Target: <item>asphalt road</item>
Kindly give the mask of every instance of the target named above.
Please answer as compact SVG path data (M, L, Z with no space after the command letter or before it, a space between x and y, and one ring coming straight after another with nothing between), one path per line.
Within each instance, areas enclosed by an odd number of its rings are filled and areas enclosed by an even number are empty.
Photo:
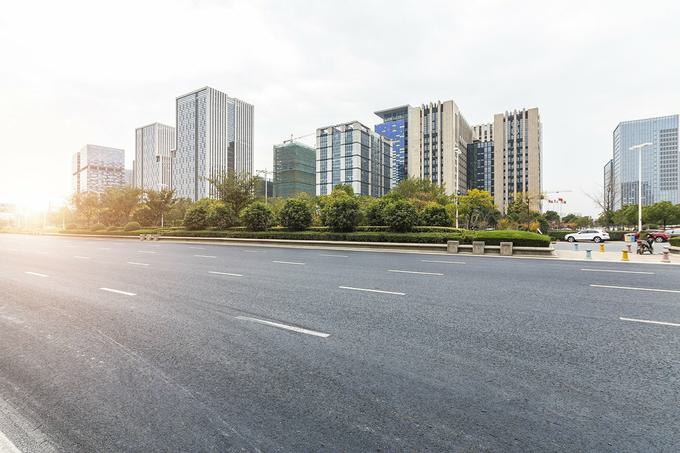
M680 273L678 268L648 265L403 253L382 253L0 235L0 451L5 439L22 451L542 451L676 451L680 442Z

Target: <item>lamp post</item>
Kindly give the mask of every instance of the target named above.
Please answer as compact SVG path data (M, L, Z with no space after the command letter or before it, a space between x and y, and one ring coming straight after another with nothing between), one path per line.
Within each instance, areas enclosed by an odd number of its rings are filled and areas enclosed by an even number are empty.
M654 145L650 142L646 142L629 147L630 151L637 150L638 152L638 211L638 233L642 231L642 151L644 147Z
M459 227L459 198L460 194L459 185L459 171L460 173L459 164L459 157L461 152L457 144L455 146L455 171L456 175L455 182L456 188L455 207L455 226L457 230Z
M269 174L273 174L273 171L269 171L266 169L262 170L257 170L256 173L257 175L264 174L263 182L264 184L264 192L265 204L267 204L267 194L268 190L267 177Z

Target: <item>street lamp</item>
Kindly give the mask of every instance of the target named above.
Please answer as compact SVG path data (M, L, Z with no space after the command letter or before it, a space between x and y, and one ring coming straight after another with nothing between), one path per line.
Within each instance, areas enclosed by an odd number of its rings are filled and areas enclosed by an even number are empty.
M456 174L455 183L456 187L455 208L455 226L457 230L459 227L459 202L458 200L460 195L459 184L459 175L460 170L459 167L459 157L461 152L457 144L455 144L455 176Z
M638 202L638 232L642 232L642 154L641 154L644 147L654 145L650 142L646 142L632 146L629 148L631 151L636 150L638 151L639 162L638 163Z
M256 170L256 175L264 174L263 182L264 184L264 192L265 204L267 204L267 194L268 190L267 177L270 173L271 174L273 175L273 171L269 171L266 169L262 170Z

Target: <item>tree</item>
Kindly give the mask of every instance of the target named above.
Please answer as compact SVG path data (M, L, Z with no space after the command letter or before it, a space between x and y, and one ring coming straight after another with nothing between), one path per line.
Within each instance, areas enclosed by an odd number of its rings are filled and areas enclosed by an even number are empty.
M418 213L413 203L407 200L397 200L392 202L386 207L384 215L388 225L393 231L402 232L408 232L414 227L418 220Z
M447 211L446 207L436 203L431 202L426 205L420 215L420 224L428 226L439 226L450 227L452 224L452 219Z
M555 211L549 210L549 211L544 212L543 217L552 229L559 225L561 219L560 218L559 214Z
M338 192L343 192L349 196L353 197L355 194L353 188L350 184L337 184L333 189L332 193L333 192L337 193Z
M614 206L616 201L617 194L616 185L613 180L605 182L603 189L600 194L585 194L601 209L601 213L598 218L600 223L607 226L611 226L616 223Z
M341 232L350 232L355 230L359 222L360 214L359 203L355 197L344 194L333 194L325 200L325 204L323 208L323 214L324 224L329 227L332 231Z
M294 231L299 231L307 229L312 224L312 211L309 205L305 200L294 198L286 200L284 205L279 214L279 219L282 226Z
M132 215L133 220L137 222L146 227L154 225L154 214L147 204L137 205Z
M241 217L248 230L255 231L263 231L268 229L272 225L274 218L273 213L270 207L261 202L255 202L244 208Z
M208 211L205 206L196 203L187 209L184 220L184 225L186 229L191 230L201 230L206 228L207 224Z
M423 207L426 203L433 202L443 205L447 204L448 199L444 187L436 184L431 181L426 179L409 178L403 180L384 197L390 200L401 199L405 199L413 201L418 207Z
M643 208L643 216L646 221L650 223L662 224L664 230L667 224L671 224L680 223L680 205L674 205L668 201L662 201Z
M375 226L384 226L388 224L385 218L385 210L389 203L387 199L381 198L379 199L375 199L370 203L366 209L365 216L365 220L368 225Z
M254 191L256 183L256 178L247 173L239 173L232 171L220 174L214 178L207 178L214 189L218 198L225 203L231 205L237 215L240 215L241 211L255 199L254 195Z
M636 225L638 221L638 207L637 203L632 205L627 205L623 207L614 213L613 219L617 225L626 225L624 226Z
M473 229L479 227L481 222L486 221L495 208L493 198L489 192L477 189L469 189L466 194L458 197L458 205L459 215L463 218L465 226L469 229Z
M159 191L151 190L146 190L144 193L145 204L150 208L153 220L153 224L163 226L165 214L168 213L175 203L174 190L163 189Z
M208 211L208 214L206 220L208 226L223 230L232 227L237 223L237 219L233 209L230 205L228 205L221 201L217 201Z
M87 227L90 227L91 221L97 217L101 209L101 207L98 194L91 192L84 192L86 193L75 194L72 200L77 216L85 221Z
M189 199L185 198L176 199L176 200L172 208L168 212L165 216L165 222L171 225L175 225L183 220L186 214L186 210L190 207L192 203Z
M127 223L133 211L139 203L140 194L140 190L132 187L120 187L116 188L108 188L100 195L100 200L105 216L104 223L112 225L121 226Z

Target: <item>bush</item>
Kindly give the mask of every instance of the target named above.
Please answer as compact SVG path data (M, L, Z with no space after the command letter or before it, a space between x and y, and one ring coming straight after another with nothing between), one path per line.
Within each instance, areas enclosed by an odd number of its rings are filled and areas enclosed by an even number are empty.
M107 227L106 230L108 232L116 231L119 230L119 227L115 226L112 225L112 226Z
M208 211L204 206L200 205L196 205L189 207L186 211L184 221L184 225L186 229L191 230L201 230L206 228L207 224Z
M671 245L676 247L680 247L680 237L672 237L669 242L670 242Z
M243 209L241 216L243 222L249 231L263 231L268 229L273 223L273 213L270 207L260 202L256 202Z
M356 198L348 196L334 196L329 199L323 209L324 213L323 217L326 225L334 232L350 232L355 230L359 222L360 215L359 204Z
M132 216L133 220L139 223L143 226L149 226L153 225L154 221L154 216L152 211L150 207L144 204L137 206Z
M105 225L101 223L98 223L91 227L91 231L99 231L106 230L106 225Z
M420 225L450 227L452 224L452 220L444 206L436 203L430 203L422 210L420 217Z
M367 225L372 226L383 226L387 225L385 217L385 209L389 204L388 200L379 199L372 202L368 207L366 211L366 221Z
M232 207L222 202L220 202L209 209L206 220L208 226L214 227L218 229L226 229L234 226L237 222L236 216Z
M415 226L418 221L418 214L416 208L411 202L404 200L397 200L397 201L390 203L385 209L384 213L387 224L391 230L399 232L408 232Z
M312 223L312 211L308 203L300 199L287 199L279 214L279 218L281 225L293 231L298 231L307 229Z
M74 223L70 223L66 225L66 230L74 230L78 228L78 226Z
M128 222L124 227L124 231L134 231L138 230L142 228L139 222L133 221L132 222Z

